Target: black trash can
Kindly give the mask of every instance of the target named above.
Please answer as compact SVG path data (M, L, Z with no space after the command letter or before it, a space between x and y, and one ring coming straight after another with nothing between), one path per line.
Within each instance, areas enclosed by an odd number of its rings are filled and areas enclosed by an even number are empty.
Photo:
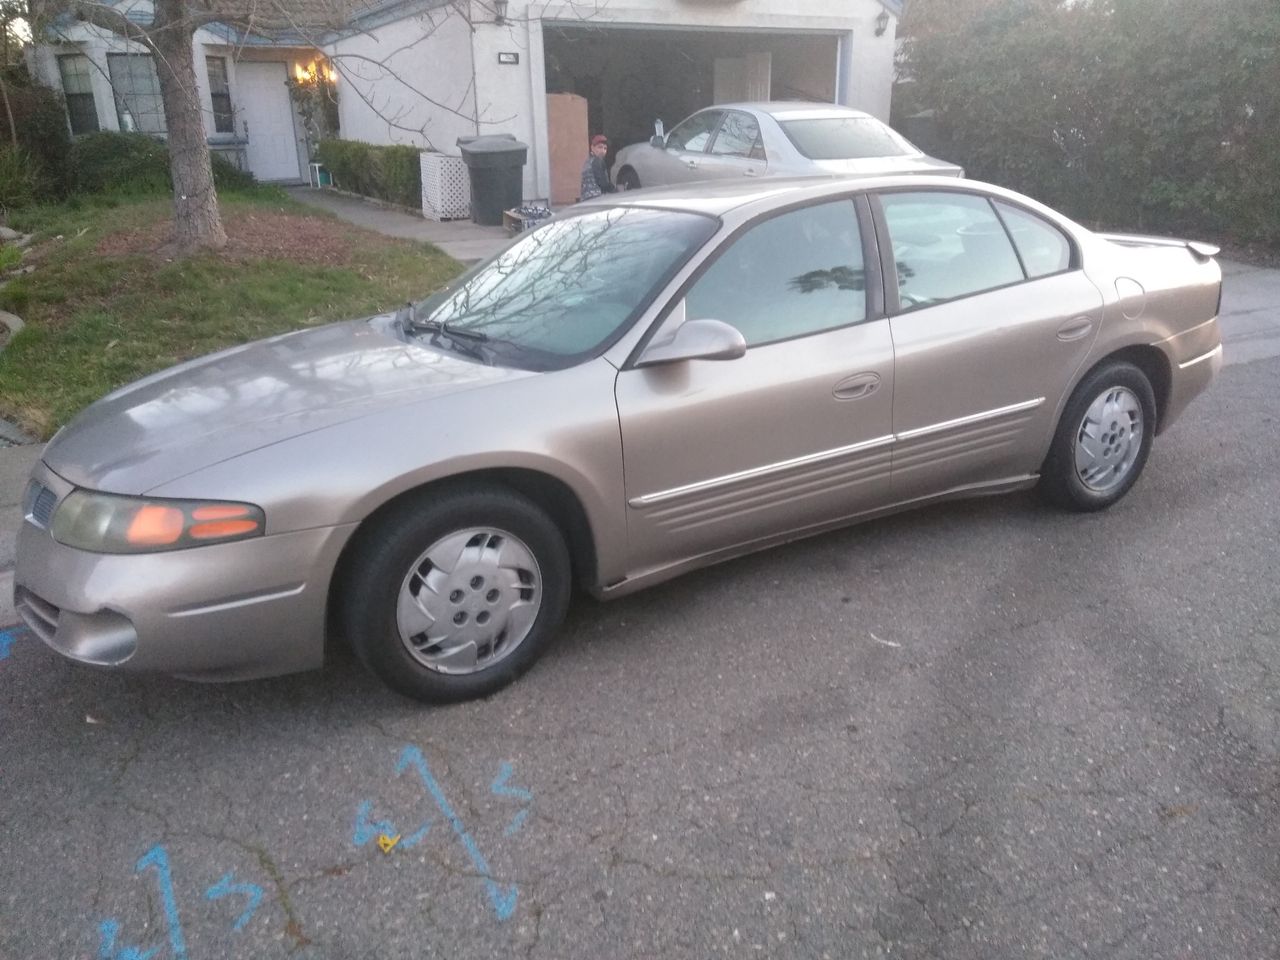
M461 137L457 141L464 162L468 168L470 183L470 209L473 222L482 225L503 225L503 211L521 206L523 199L523 167L526 162L528 146L509 134Z

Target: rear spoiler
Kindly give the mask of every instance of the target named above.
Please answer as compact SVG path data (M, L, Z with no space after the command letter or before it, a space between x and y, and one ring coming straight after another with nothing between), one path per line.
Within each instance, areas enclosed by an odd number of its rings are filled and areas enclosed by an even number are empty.
M1198 262L1206 262L1220 253L1220 246L1204 242L1138 235L1101 233L1099 237L1116 244L1135 247L1148 246L1185 247Z

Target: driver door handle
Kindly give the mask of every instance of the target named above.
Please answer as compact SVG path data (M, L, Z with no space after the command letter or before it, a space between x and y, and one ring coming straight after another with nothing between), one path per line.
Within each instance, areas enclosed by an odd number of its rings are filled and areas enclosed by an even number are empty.
M864 372L846 378L837 383L833 390L833 396L840 400L859 399L870 395L878 388L881 382L880 376L873 372Z
M697 168L698 164L697 160L693 159L686 159L683 161L687 167L692 168Z

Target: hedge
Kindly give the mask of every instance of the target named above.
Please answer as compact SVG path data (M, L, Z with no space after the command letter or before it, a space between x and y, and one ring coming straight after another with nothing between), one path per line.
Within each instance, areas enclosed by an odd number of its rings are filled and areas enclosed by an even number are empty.
M1021 190L1081 220L1113 227L1280 245L1280 4L1275 0L1233 0L1229 3L1205 3L1201 0L1093 0L1066 4L1052 0L911 0L903 25L904 45L894 99L895 121L910 130L910 117L928 111L935 117L936 139L921 145L965 167L969 175Z
M77 138L72 145L70 156L70 184L73 191L85 193L117 192L126 193L165 193L172 189L168 149L164 142L141 133L99 132ZM252 175L237 168L225 158L217 154L211 154L215 186L220 189L245 189L256 183Z
M335 186L352 192L408 207L418 208L421 204L420 148L400 145L387 146L375 145L355 140L327 139L318 144L317 158L329 171Z

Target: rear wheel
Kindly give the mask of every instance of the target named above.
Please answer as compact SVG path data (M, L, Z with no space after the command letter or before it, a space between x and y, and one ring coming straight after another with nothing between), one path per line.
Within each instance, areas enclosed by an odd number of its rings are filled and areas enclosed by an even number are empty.
M615 186L619 192L639 189L641 186L639 177L631 167L627 167L619 172Z
M563 621L570 593L570 562L562 535L547 515L531 501L503 487L490 487L429 494L391 510L362 530L349 563L342 607L344 630L359 658L373 673L398 692L426 702L452 702L489 695L513 681L541 654Z
M1156 423L1155 397L1147 376L1138 368L1128 362L1112 361L1091 372L1075 389L1065 409L1042 470L1040 487L1047 500L1055 504L1076 511L1092 511L1107 508L1123 497L1139 478L1149 454Z

